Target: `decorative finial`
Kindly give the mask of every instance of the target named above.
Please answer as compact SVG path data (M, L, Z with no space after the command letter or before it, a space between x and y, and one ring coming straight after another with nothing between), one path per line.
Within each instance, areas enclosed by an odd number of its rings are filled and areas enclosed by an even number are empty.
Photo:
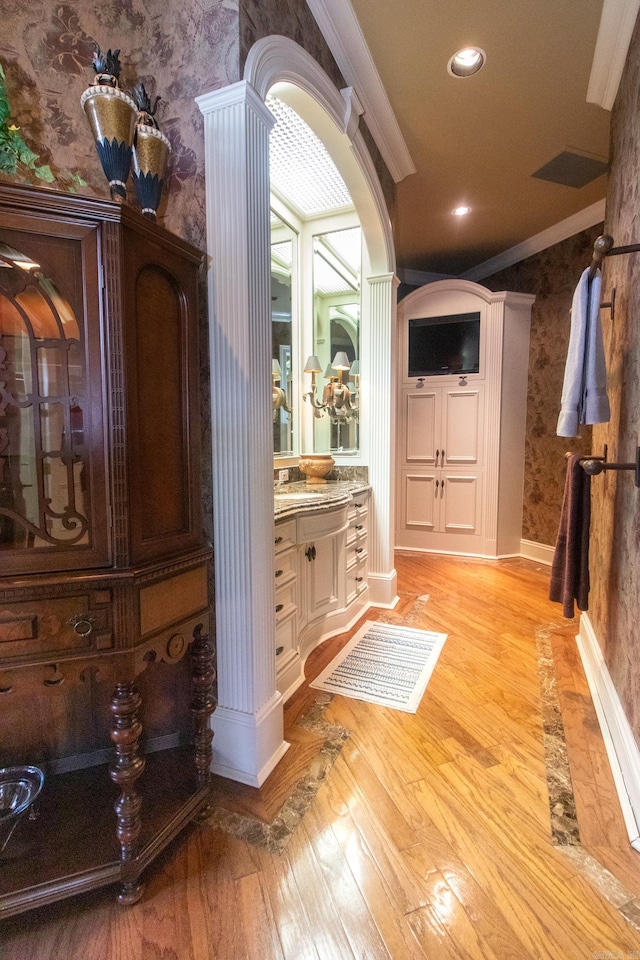
M159 102L161 102L161 97L157 95L152 107L151 99L147 93L143 83L139 81L134 88L133 92L133 96L138 108L138 122L159 129L155 116Z
M93 60L93 65L96 76L96 82L101 83L107 83L113 86L117 86L117 82L120 74L121 64L119 59L120 49L114 50L109 49L104 55L98 45L96 49Z

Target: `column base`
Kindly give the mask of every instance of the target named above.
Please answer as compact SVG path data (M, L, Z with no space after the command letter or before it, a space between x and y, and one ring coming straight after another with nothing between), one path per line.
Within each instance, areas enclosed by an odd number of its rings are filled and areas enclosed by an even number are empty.
M247 714L219 705L211 719L214 732L212 770L214 774L255 787L260 787L287 751L290 745L283 738L282 696L278 693L255 714Z

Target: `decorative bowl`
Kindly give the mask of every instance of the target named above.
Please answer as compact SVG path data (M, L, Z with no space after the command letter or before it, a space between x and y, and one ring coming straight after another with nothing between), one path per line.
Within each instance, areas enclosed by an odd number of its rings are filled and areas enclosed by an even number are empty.
M44 773L40 768L33 766L16 766L0 769L0 853L4 850L18 822L25 812L30 808L41 792L44 781Z
M323 484L327 482L326 477L331 471L335 465L335 461L329 453L323 454L306 454L300 457L298 466L301 473L305 474L307 485L319 484Z

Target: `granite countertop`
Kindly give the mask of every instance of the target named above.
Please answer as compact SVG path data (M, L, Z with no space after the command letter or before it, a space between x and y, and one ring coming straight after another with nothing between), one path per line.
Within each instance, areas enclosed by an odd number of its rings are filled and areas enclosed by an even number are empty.
M370 490L370 485L362 481L329 481L324 484L309 485L303 481L279 485L274 488L274 515L276 520L291 516L298 513L307 513L325 509L329 509L349 503L358 493Z

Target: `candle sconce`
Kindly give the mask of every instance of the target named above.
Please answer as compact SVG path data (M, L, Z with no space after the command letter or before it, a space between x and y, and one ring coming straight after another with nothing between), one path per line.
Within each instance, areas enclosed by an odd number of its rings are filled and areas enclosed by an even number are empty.
M304 371L311 374L311 388L302 396L310 402L314 410L314 416L320 418L326 413L333 422L342 422L352 420L358 416L359 409L357 399L357 389L359 381L359 368L357 359L351 365L345 352L338 352L331 363L327 366L324 376L327 381L324 387L322 401L317 400L316 374L322 371L318 357L313 355L309 357L305 365ZM343 382L343 375L352 370L356 387L353 394L347 382Z

